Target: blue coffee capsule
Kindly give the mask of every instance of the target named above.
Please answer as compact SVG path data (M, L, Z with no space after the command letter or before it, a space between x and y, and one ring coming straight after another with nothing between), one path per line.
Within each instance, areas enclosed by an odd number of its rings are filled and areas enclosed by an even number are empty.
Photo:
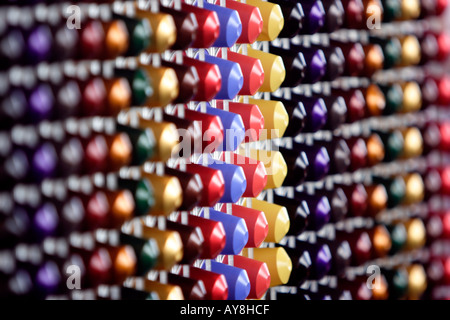
M245 220L239 217L229 214L211 209L209 211L209 219L220 222L223 224L225 231L226 239L226 243L224 248L220 254L233 255L239 254L248 242L249 235ZM204 211L202 211L200 215L204 218Z
M243 300L247 298L250 292L250 281L246 270L211 260L211 271L220 274L224 275L228 285L228 300ZM206 263L203 263L202 268L205 269L206 267Z
M236 42L240 36L242 32L242 24L238 13L234 10L224 7L217 5L212 4L204 0L203 8L208 10L216 12L219 19L220 27L220 31L218 39L213 43L212 47L232 47Z
M211 107L208 102L206 108L206 113L217 116L221 119L223 125L224 131L224 139L222 145L216 150L221 151L235 151L238 147L243 141L245 137L245 127L242 119L240 115L235 113L216 108Z
M226 163L215 159L211 159L208 162L208 167L221 171L225 181L225 189L223 197L218 202L225 203L236 203L246 190L247 184L245 174L242 167L237 165L231 164Z

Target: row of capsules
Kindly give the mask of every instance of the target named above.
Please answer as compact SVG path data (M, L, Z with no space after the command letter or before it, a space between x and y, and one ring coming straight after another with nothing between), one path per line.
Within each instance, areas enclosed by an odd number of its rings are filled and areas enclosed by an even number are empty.
M446 202L441 195L445 194L446 168L445 147L447 120L445 109L449 102L446 96L448 77L445 68L448 52L448 36L442 22L443 3L404 1L363 2L359 7L359 14L350 14L345 9L341 21L345 27L357 30L341 30L329 35L302 36L273 42L268 50L281 55L289 69L289 62L297 59L290 76L290 84L273 94L271 98L293 105L303 104L311 124L316 119L316 127L306 127L292 139L285 137L272 146L282 153L290 171L281 188L266 196L274 203L285 206L292 222L288 234L280 243L290 257L294 266L286 285L274 289L271 296L278 299L320 300L325 299L448 299L446 244ZM366 21L384 21L379 28L371 29ZM304 54L307 67L301 67L299 52ZM314 85L305 85L300 69ZM308 61L315 61L316 69L308 69Z
M1 7L2 22L2 100L1 104L2 210L2 297L26 297L54 299L230 299L261 298L269 287L284 283L291 269L290 259L282 249L273 248L254 257L251 249L265 242L279 242L287 232L289 220L285 207L254 199L263 189L277 187L287 174L281 153L270 153L266 162L249 158L246 151L233 153L241 143L281 136L288 123L289 114L281 103L261 99L250 102L248 96L276 90L286 76L283 62L279 56L252 49L248 44L275 39L285 25L280 5L261 1L244 3L233 1L217 4L208 3L154 2L145 3L106 1L69 7L42 0L45 4L26 3L22 6L7 4ZM81 28L70 28L67 15L69 11L82 17ZM294 8L301 13L298 28L304 15L298 3ZM241 255L244 246L250 248Z
M171 4L183 12L155 4L139 8L115 2L112 16L89 21L85 28L71 32L62 24L59 28L41 23L36 30L47 30L48 37L32 35L35 30L14 26L13 31L20 31L26 44L21 50L5 50L4 55L14 63L33 64L28 57L45 57L39 61L69 59L108 59L133 56L144 50L140 58L116 59L114 68L96 63L56 66L40 65L37 88L14 87L14 94L5 99L3 113L11 118L10 105L19 110L12 122L35 123L37 117L28 115L36 95L41 98L36 109L45 102L48 115L38 120L58 120L70 117L86 118L41 124L37 127L13 127L5 139L5 172L15 192L4 197L10 209L5 215L6 243L41 242L38 246L16 245L14 254L7 250L4 255L20 267L5 271L8 280L5 293L15 290L14 281L20 280L27 284L22 295L56 298L242 299L263 297L268 288L291 282L291 277L322 278L311 269L311 256L323 257L326 246L317 251L308 239L293 250L287 246L273 246L288 234L300 234L306 225L318 231L328 220L326 199L305 198L301 206L278 199L269 191L258 196L262 190L297 184L308 174L310 180L321 180L329 150L311 151L304 145L300 157L288 155L289 151L270 151L267 140L304 132L338 128L352 110L354 100L345 95L336 101L320 98L317 102L301 95L298 103L256 92L274 92L280 87L296 87L300 84L335 79L343 73L342 53L319 47L315 53L306 45L293 56L265 42L274 38L334 31L342 26L336 18L343 15L340 2L304 4L255 2L253 8L231 1L225 7L238 6L235 11L205 3L204 8L178 3ZM380 139L376 136L354 140L352 157L353 171L379 160ZM382 110L378 85L359 92L360 111L371 116ZM82 286L91 288L58 295L66 284L63 278L68 265L84 266ZM373 56L381 52L377 46L368 46L359 52L366 75L375 71ZM330 166L346 166L345 142L329 143L335 154ZM30 75L26 70L12 70L9 76L15 82L28 83ZM379 210L381 189L365 187L373 198L369 203ZM26 50L43 49L42 44L31 46L35 37L47 44L47 53L41 55ZM402 40L403 60L407 60L412 41ZM33 182L40 181L40 189L17 185L17 181ZM250 145L251 150L236 150L240 142L265 141ZM85 7L95 13L108 12L108 5ZM414 140L418 132L401 132L401 139ZM72 75L64 85L48 83ZM411 85L394 88L402 95ZM331 204L343 197L339 188ZM55 55L53 49L58 46L68 46ZM179 135L187 145L180 152ZM46 178L68 177L60 182ZM282 15L291 23L282 24ZM134 40L127 44L127 33ZM253 47L233 43L252 43ZM139 104L146 107L128 109ZM190 159L186 164L179 156ZM109 78L94 77L100 73ZM355 67L351 61L345 68ZM7 39L15 44L13 35ZM135 216L147 216L131 220Z

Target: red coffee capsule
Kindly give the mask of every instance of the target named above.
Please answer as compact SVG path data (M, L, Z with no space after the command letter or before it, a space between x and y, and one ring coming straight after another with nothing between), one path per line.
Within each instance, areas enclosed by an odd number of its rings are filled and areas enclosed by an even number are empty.
M112 282L113 278L113 265L109 252L104 248L97 248L88 259L87 268L87 274L90 282L92 286L96 286L102 284L108 284Z
M264 164L260 161L250 158L235 153L229 152L229 160L223 152L220 159L228 163L238 165L243 169L247 183L246 188L242 196L245 197L257 197L265 187L267 182L267 173Z
M344 99L347 106L347 122L351 122L350 123L364 119L366 116L366 101L363 92L359 89L346 90L338 89L333 89L332 94L336 96L342 96Z
M373 247L372 242L369 235L366 231L362 230L355 230L352 232L347 232L341 231L337 232L336 237L339 241L347 240L350 246L352 254L352 265L357 266L365 263L371 259Z
M224 137L224 129L220 117L194 110L186 109L184 112L184 118L193 121L198 121L201 123L202 137L202 151L205 153L211 153L218 147L222 144Z
M233 113L241 115L244 125L246 132L244 142L258 141L261 132L264 128L264 117L261 112L260 108L255 104L250 104L235 102L228 102L228 110ZM216 108L224 109L224 105L222 100L216 100Z
M88 116L100 115L104 115L106 111L106 107L107 93L105 83L101 78L93 78L86 82L81 84L82 100L81 107L82 105L82 114Z
M348 210L349 208L348 215L351 216L365 216L368 208L368 195L364 185L360 184L348 185L339 184L335 184L334 187L337 188L341 188L344 192L348 200Z
M258 210L242 206L233 204L231 207L231 212L228 213L241 218L246 222L249 235L248 241L245 247L250 248L255 247L259 247L264 240L267 236L268 232L268 222L263 211ZM220 210L223 212L227 212L227 206L223 205Z
M445 122L438 125L440 135L439 138L439 149L443 151L450 151L450 124L449 122Z
M225 181L222 172L219 170L196 164L186 164L186 171L190 173L195 173L199 175L201 179L203 186L201 199L198 206L211 207L215 205L222 197L224 193L225 189Z
M429 212L428 216L425 220L426 228L427 238L431 241L438 239L450 239L450 211L446 211L442 212Z
M197 85L197 92L194 96L192 100L197 101L209 101L213 99L217 94L220 90L222 85L222 80L220 71L218 66L214 64L209 63L188 57L183 57L183 64L195 67L197 71L199 77L199 81Z
M264 82L264 71L260 60L255 58L234 52L228 50L227 55L227 60L235 62L239 64L244 78L242 89L237 93L240 95L255 95L258 90ZM222 57L221 51L219 50L218 57Z
M263 20L259 8L243 3L239 1L231 0L226 0L226 7L230 9L236 10L238 14L242 24L242 31L240 36L237 41L237 43L245 43L250 44L256 41L256 40L261 33L263 28Z
M440 171L441 181L441 193L445 195L450 195L450 167L445 167L438 170Z
M204 9L196 6L190 5L186 3L182 3L181 7L183 12L193 13L197 19L198 27L196 36L194 41L191 45L192 48L208 48L218 39L220 31L220 26L219 19L216 12Z
M439 92L438 99L438 103L442 105L446 105L450 104L450 77L446 76L444 76L435 80L437 80L437 83Z
M366 167L368 164L368 152L366 144L363 138L352 138L347 141L347 143L351 152L350 158L351 158L350 170L357 170Z
M250 281L250 292L247 299L259 299L266 293L270 286L270 274L266 263L239 255L235 255L233 258L233 266L246 270L248 277ZM228 256L225 256L223 263L228 264Z
M344 26L351 29L359 29L363 26L365 26L365 9L362 0L343 0L342 3L344 7L345 11L345 19Z
M224 275L215 273L213 272L194 267L190 267L189 273L190 273L189 277L198 280L202 280L205 286L206 290L205 300L226 300L228 296L228 285Z
M101 22L96 20L91 20L85 25L80 29L80 54L81 58L86 59L95 59L100 57L103 52L103 48L105 40L105 32L103 26Z
M204 240L202 244L202 248L200 256L200 259L212 259L216 258L218 254L222 251L225 246L226 241L225 230L221 222L216 221L207 219L193 215L188 215L187 224L192 227L199 227L203 235ZM181 221L181 216L179 216L178 221Z

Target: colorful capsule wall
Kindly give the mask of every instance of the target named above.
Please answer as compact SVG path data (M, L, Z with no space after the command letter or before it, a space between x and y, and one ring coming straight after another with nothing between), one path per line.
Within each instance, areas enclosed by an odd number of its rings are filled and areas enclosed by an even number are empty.
M450 112L450 77L448 59L450 48L447 0L187 0L107 1L5 0L0 5L0 298L53 300L375 300L450 299Z

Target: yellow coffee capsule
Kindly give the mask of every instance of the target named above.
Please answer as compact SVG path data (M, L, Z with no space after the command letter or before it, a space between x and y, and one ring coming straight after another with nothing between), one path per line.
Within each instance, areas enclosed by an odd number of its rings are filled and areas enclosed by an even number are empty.
M266 219L268 223L268 233L264 241L277 243L281 241L288 232L290 227L290 223L289 216L285 207L265 201L252 198L250 207L256 210L264 212ZM248 200L244 200L243 206L246 206Z
M158 294L160 300L184 300L184 296L180 287L176 285L168 284L164 284L160 282L156 281L149 280L144 278L133 278L130 282L132 287L135 289L148 292L154 292Z
M160 161L165 162L172 157L172 154L178 153L179 149L179 136L177 128L173 123L167 122L157 122L153 120L149 120L141 118L139 120L139 127L148 129L147 128L151 129L155 137L156 143L155 156L150 160L155 161Z
M161 230L155 227L142 226L142 234L136 236L141 236L148 239L154 239L159 247L160 255L158 256L158 260L155 266L155 269L162 270L168 270L176 264L180 262L183 256L183 244L179 233L175 231Z
M403 203L408 205L421 202L424 198L424 193L425 188L423 180L421 175L417 173L411 173L403 177L405 184L405 195L403 201Z
M403 37L399 38L401 45L401 54L400 65L405 66L409 66L416 65L420 62L421 58L421 49L420 44L416 36L408 35Z
M289 116L287 112L283 103L279 101L258 99L253 99L249 98L248 101L249 104L253 104L258 106L264 118L264 131L260 132L259 140L274 139L279 138L283 136L287 127L289 124ZM244 101L244 97L240 97L240 102Z
M421 11L421 7L420 0L401 0L401 12L400 19L403 20L412 20L417 19L420 15Z
M282 30L284 26L284 19L282 11L280 5L269 2L260 0L246 0L246 4L259 8L263 22L263 26L261 34L258 36L257 41L271 41L276 39Z
M264 164L266 170L267 176L267 181L266 185L263 189L272 189L280 187L284 181L287 175L287 165L284 159L282 154L278 151L265 150L255 149L250 149L248 153L243 149L239 149L238 153L241 155L250 157L251 158L260 161Z
M181 206L183 198L183 192L179 180L174 176L162 176L155 174L149 173L142 171L141 173L142 177L148 179L152 186L154 186L154 196L155 202L149 213L151 215L163 216L167 216L174 212Z
M145 51L149 53L161 53L167 50L176 42L177 36L177 31L175 23L172 16L168 14L162 13L156 13L148 11L140 10L136 10L136 17L141 19L145 19L149 21L152 31L153 31L149 47Z
M153 95L147 98L144 104L145 106L154 107L159 106L163 107L167 105L177 98L179 93L179 83L175 72L172 68L162 67L155 67L148 65L140 65L141 69L143 69L147 74L151 82L151 85L153 89Z
M261 86L258 91L261 92L273 92L277 90L280 86L284 80L286 75L286 70L283 61L281 57L277 55L253 49L249 45L247 48L247 56L249 56L260 60L264 71L264 80ZM242 52L242 49L239 51Z
M266 263L271 277L270 287L273 287L281 285L286 284L290 277L292 270L292 262L290 258L283 247L277 247L275 248L253 248L253 254L252 252L253 257L249 256L249 249L245 249L242 251L242 255L253 259L259 261Z
M402 89L403 93L403 101L401 109L401 112L412 112L419 111L422 106L422 95L420 87L417 82L412 81L410 82L406 82L401 84Z
M418 264L413 264L406 267L408 274L408 282L407 299L412 300L418 300L425 291L427 287L427 276L425 271L422 265Z
M426 231L425 226L422 220L418 218L413 218L403 223L407 232L407 236L405 246L404 248L408 250L418 249L422 248L425 244L426 240Z
M422 135L419 129L415 127L412 127L402 130L402 133L404 141L403 151L402 152L401 157L406 158L410 158L417 157L422 155L423 149L423 140Z

